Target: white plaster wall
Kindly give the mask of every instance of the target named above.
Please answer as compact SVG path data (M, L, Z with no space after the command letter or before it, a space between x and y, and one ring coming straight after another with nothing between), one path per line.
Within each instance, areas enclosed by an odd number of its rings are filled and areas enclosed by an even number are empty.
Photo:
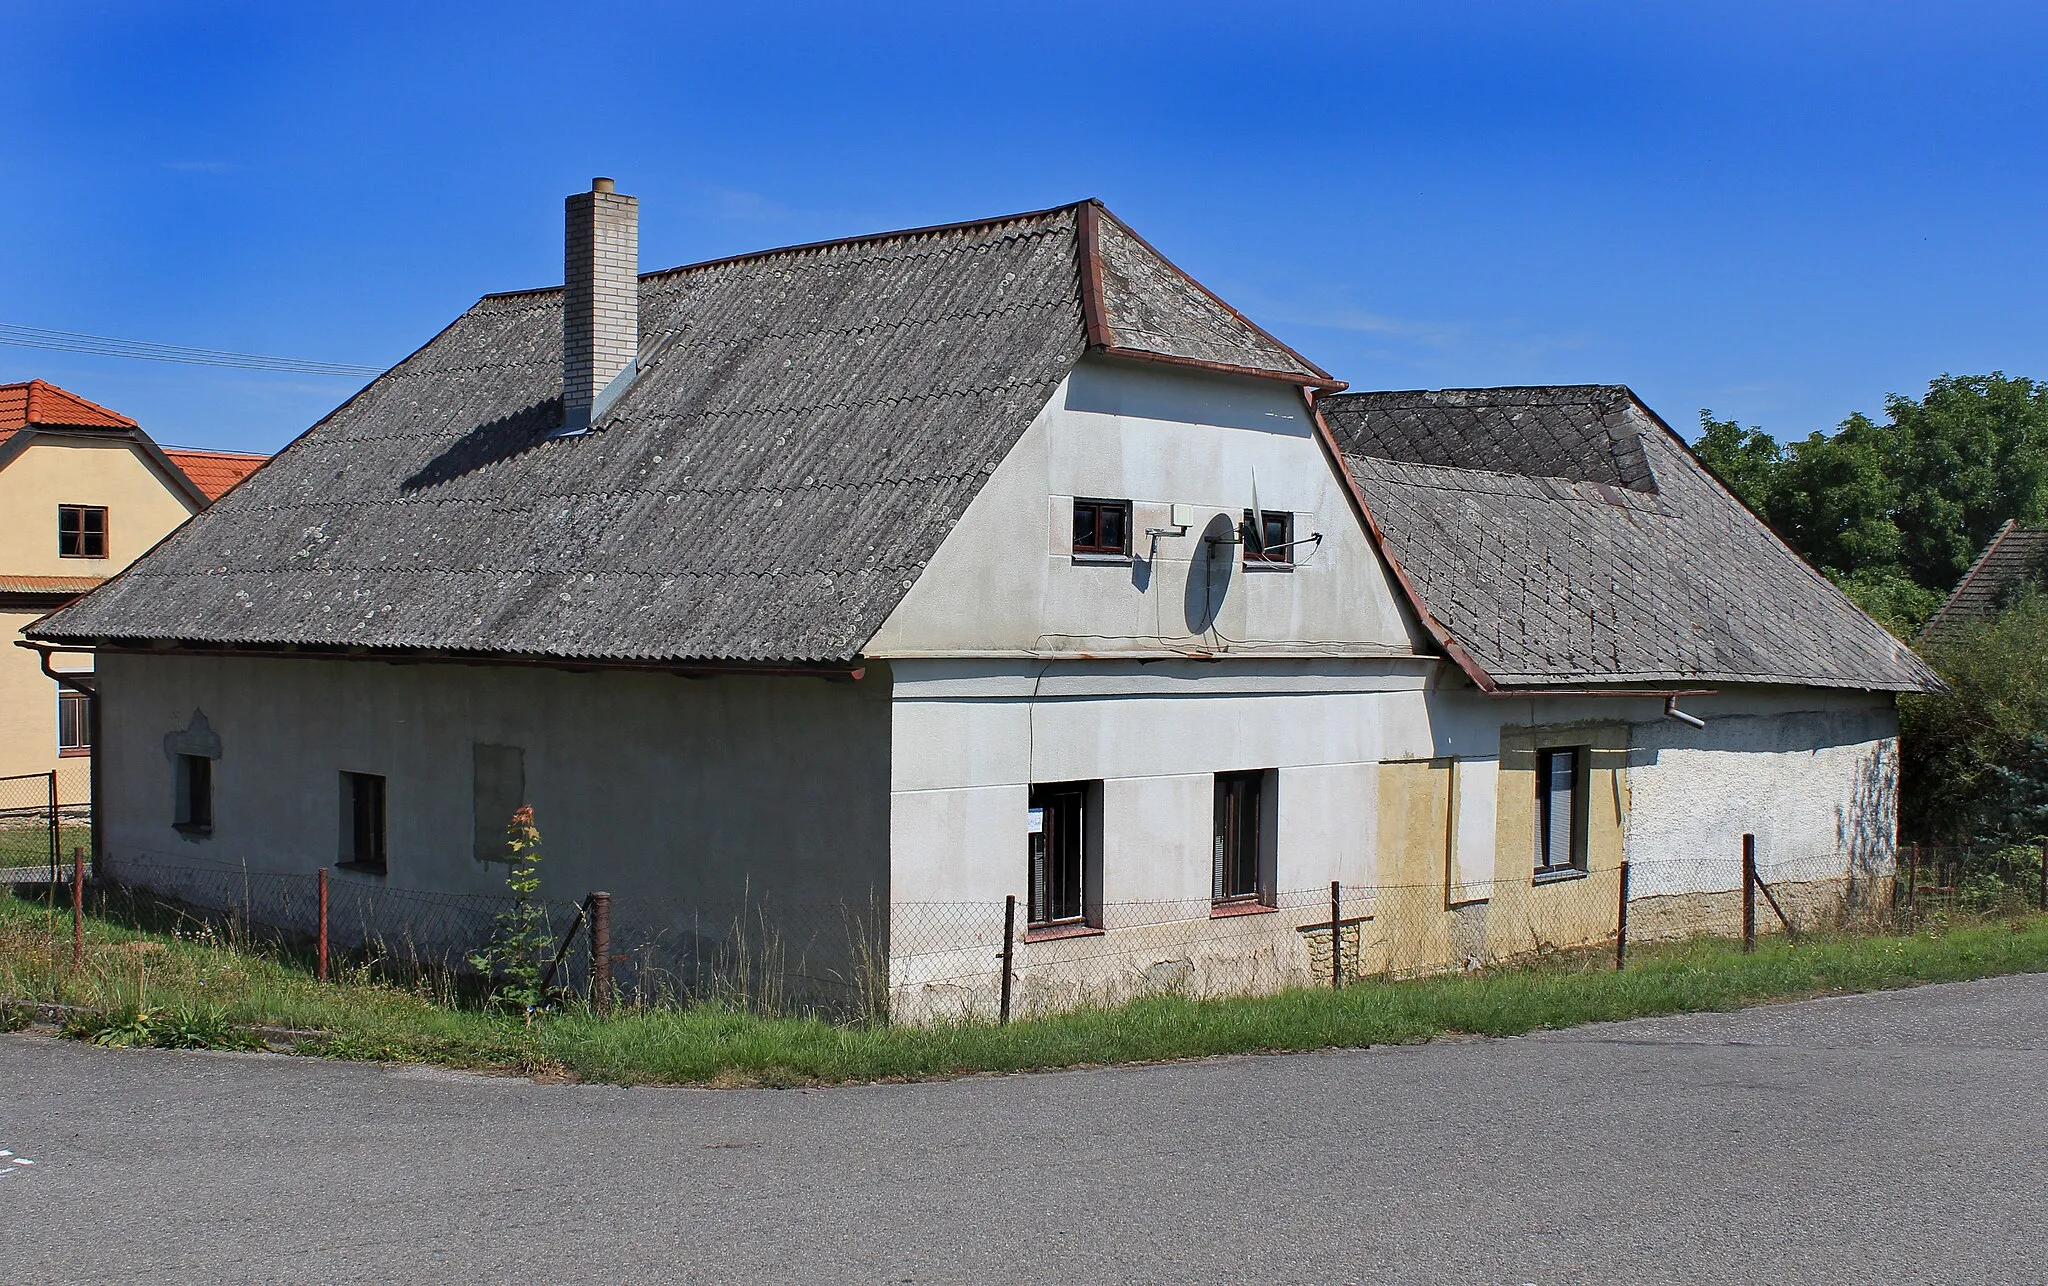
M870 655L1235 653L1368 655L1413 654L1426 642L1400 603L1294 388L1273 382L1088 358L1064 381L1010 455L1001 462L916 584L865 649ZM1250 499L1254 470L1262 509L1294 512L1297 540L1322 532L1320 547L1301 546L1292 571L1243 568L1238 545L1207 546L1201 537L1212 522L1232 534ZM1127 564L1077 561L1072 555L1072 503L1076 496L1133 501L1133 559ZM1147 537L1146 529L1167 527L1174 502L1194 506L1196 517L1186 536Z
M340 773L376 773L388 778L389 875L334 871L336 886L503 895L505 868L473 857L473 742L517 746L524 750L527 793L544 840L543 896L566 902L597 888L611 892L620 922L683 917L692 907L732 908L743 895L801 908L887 896L890 704L887 666L873 666L859 683L755 676L698 680L614 670L575 674L541 668L387 664L379 662L186 657L109 653L99 657L105 792L100 803L107 860L307 873L336 861L340 843ZM212 836L190 839L173 829L173 764L164 739L187 726L200 711L219 739Z

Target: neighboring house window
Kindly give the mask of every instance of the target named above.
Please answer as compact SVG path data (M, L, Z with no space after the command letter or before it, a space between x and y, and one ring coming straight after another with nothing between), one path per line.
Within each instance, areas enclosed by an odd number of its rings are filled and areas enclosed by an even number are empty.
M1244 542L1244 559L1247 564L1292 564L1293 514L1289 512L1265 510L1256 519L1253 511L1246 510L1243 523Z
M1537 755L1538 828L1535 871L1538 876L1585 869L1586 793L1583 786L1586 747L1543 749Z
M1090 859L1088 806L1092 783L1075 782L1033 786L1029 798L1029 897L1028 922L1031 927L1084 924L1088 920L1090 875L1096 864Z
M1270 898L1264 859L1267 853L1265 803L1268 773L1261 771L1218 774L1215 779L1215 818L1212 897L1217 904L1261 904Z
M1131 506L1128 500L1075 500L1074 509L1073 554L1081 555L1128 557L1130 550L1129 540Z
M179 754L176 763L176 793L175 828L182 832L194 834L210 834L212 827L213 816L212 797L212 759L201 755Z
M58 743L59 755L65 757L85 756L91 754L90 713L90 697L84 693L60 687L58 694Z
M61 557L102 559L107 557L108 510L104 507L60 505L58 516L59 553Z
M343 835L342 840L342 865L381 874L387 870L386 823L386 778L379 775L344 772L342 778Z

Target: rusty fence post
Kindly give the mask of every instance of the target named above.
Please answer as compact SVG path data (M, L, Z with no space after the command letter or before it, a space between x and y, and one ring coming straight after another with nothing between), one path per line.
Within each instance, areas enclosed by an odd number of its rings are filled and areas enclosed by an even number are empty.
M1910 847L1906 904L1910 922L1917 907L1917 892L1921 847L1916 841Z
M1754 835L1745 833L1742 838L1743 853L1742 928L1743 952L1749 953L1755 950L1755 893L1757 878Z
M1628 914L1630 898L1631 868L1629 862L1624 860L1620 865L1617 916L1617 932L1615 966L1618 972L1625 968L1628 931Z
M1344 976L1341 947L1341 882L1333 879L1330 890L1331 946L1332 955L1331 978L1333 991L1342 989Z
M2041 867L2038 891L2037 910L2048 913L2048 840L2043 840L2041 855Z
M84 849L75 847L73 858L72 891L73 937L72 967L75 971L82 967L84 954L83 898L84 884Z
M329 977L329 880L327 867L323 866L317 870L317 953L316 976L319 981L326 982Z
M589 895L590 908L591 998L593 1007L599 1016L609 1016L612 1006L611 965L611 929L610 896L609 892L594 892Z
M1013 990L1016 895L1007 895L1005 905L1004 928L1004 943L1000 957L1001 965L999 1012L999 1023L1007 1026L1011 1016Z

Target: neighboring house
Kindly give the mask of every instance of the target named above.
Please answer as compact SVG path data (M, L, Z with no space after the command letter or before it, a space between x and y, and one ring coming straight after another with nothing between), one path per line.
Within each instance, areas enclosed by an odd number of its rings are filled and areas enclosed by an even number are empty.
M57 771L60 801L84 802L89 793L90 720L86 693L63 687L44 673L37 654L11 645L25 625L103 582L252 471L265 457L158 447L132 419L40 380L0 386L0 637L0 777ZM27 796L15 791L0 793L0 808L18 804ZM76 658L59 658L57 668L79 671ZM80 672L80 688L89 686L89 666Z
M1612 906L1568 895L1572 881L1620 862L1672 859L1652 892L1674 894L1673 926L1725 908L1741 832L1830 890L1889 869L1895 823L1893 692L1928 686L1931 674L1719 489L1665 426L1620 388L1335 396L1343 386L1179 271L1099 204L766 252L637 276L635 204L603 182L568 200L567 286L488 296L131 570L34 628L33 637L96 654L107 726L99 851L117 873L177 885L186 867L334 872L340 891L502 889L503 821L521 801L535 807L557 897L605 887L622 918L740 905L888 907L888 979L901 1014L974 1002L994 970L986 915L947 949L943 926L1018 897L1023 975L1041 998L1076 995L1071 963L1140 933L1144 918L1215 922L1213 939L1116 985L1269 986L1300 979L1329 885L1404 885L1423 946L1374 939L1379 959L1452 965L1500 944L1581 942L1612 931Z
M1921 639L1932 641L1974 625L1988 623L2026 587L2043 588L2048 579L2048 528L2023 528L2010 518L1999 529L1941 606L1922 629Z

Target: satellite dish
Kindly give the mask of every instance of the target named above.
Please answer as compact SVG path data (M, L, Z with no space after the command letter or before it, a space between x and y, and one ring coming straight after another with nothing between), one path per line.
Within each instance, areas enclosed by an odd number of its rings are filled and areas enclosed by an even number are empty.
M1259 501L1255 466L1251 470L1251 527L1247 542L1248 550L1252 548L1262 548L1265 536L1265 528L1263 511Z

